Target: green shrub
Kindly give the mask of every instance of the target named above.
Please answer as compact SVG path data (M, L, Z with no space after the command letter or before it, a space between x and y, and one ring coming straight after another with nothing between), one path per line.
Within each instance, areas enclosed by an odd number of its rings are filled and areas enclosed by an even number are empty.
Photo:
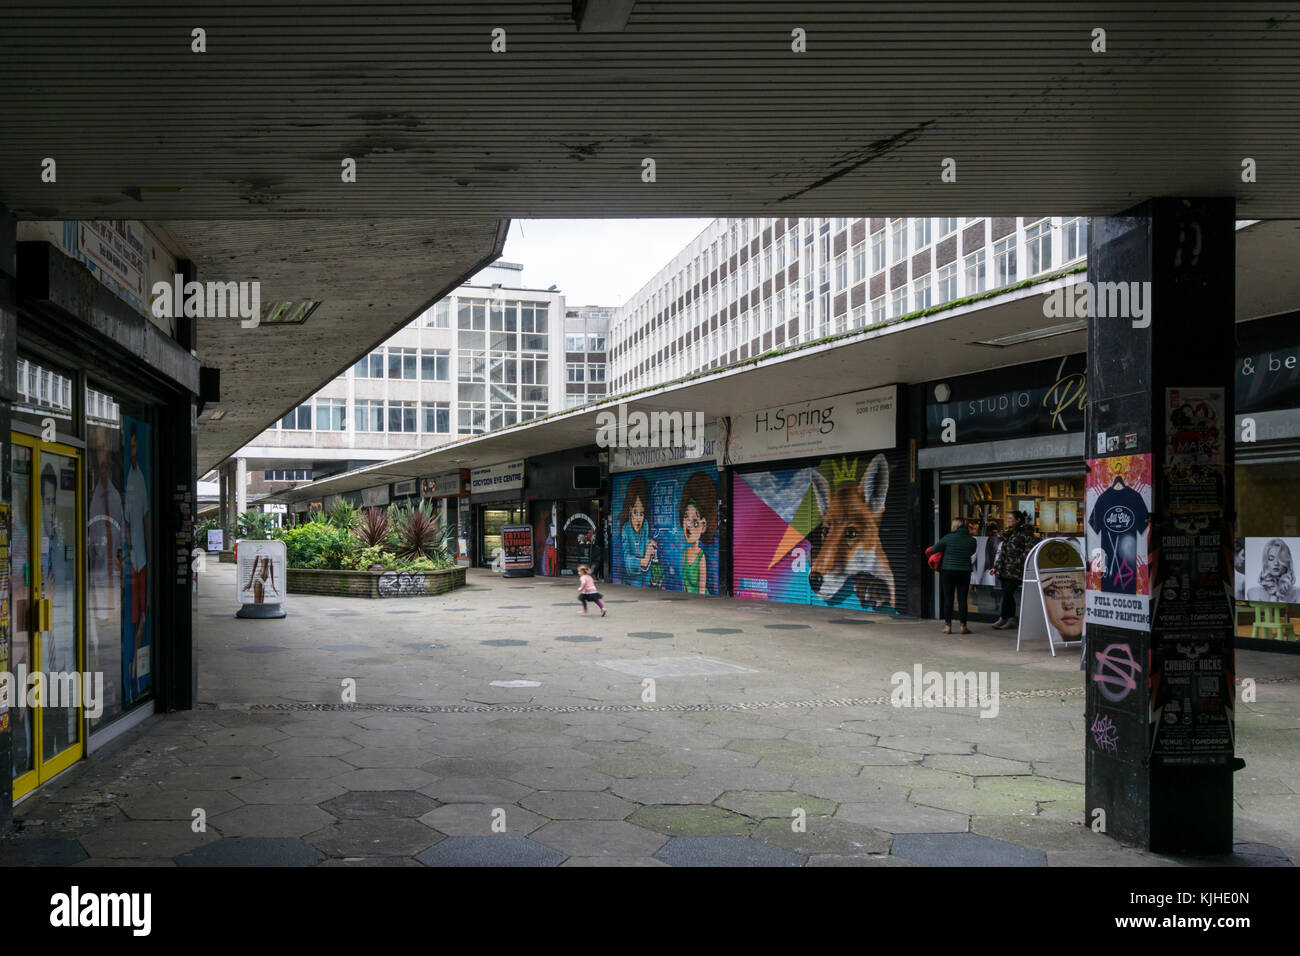
M343 567L343 563L359 550L356 540L349 531L340 529L328 523L315 521L293 528L280 530L277 534L278 539L285 541L288 568L339 570Z

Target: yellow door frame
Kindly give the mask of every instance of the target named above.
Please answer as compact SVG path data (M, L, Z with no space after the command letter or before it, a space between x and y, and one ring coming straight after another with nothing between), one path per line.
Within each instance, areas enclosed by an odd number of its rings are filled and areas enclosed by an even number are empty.
M44 593L43 565L38 552L36 561L31 561L33 544L39 549L42 501L38 478L41 472L41 454L45 452L61 455L74 460L76 469L75 498L76 504L75 533L74 642L77 673L85 673L84 652L83 541L82 531L84 526L83 457L79 449L59 442L49 442L18 432L11 432L11 444L30 448L32 455L28 478L28 553L25 557L32 567L29 593L33 596L28 603L30 619L26 622L32 642L31 671L42 669L44 664L42 631L38 625L46 620L45 597L33 597ZM86 733L82 701L77 701L78 738L75 744L46 760L43 751L44 705L33 708L32 721L34 768L13 780L13 799L17 800L72 765L84 755ZM26 688L14 688L15 694L26 694Z

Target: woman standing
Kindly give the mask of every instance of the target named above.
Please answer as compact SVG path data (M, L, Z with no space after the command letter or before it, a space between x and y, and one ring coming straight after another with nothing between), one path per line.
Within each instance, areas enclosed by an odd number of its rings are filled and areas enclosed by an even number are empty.
M953 614L952 608L954 597L957 602L962 635L971 633L967 625L968 599L973 558L978 542L970 533L965 520L959 517L953 519L950 533L942 538L930 549L932 553L942 553L940 572L941 605L945 621L943 633L950 634Z
M1002 589L1002 601L999 620L993 624L993 629L1007 629L1015 623L1017 614L1016 598L1022 587L1026 558L1038 539L1028 521L1028 517L1024 511L1017 511L1010 514L1011 525L1002 533L1002 547L996 559L994 569Z

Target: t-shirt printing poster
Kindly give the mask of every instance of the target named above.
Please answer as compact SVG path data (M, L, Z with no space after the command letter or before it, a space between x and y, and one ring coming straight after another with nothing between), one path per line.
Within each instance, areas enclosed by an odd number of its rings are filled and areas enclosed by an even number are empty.
M1086 622L1138 630L1149 630L1150 581L1149 577L1148 546L1152 501L1152 457L1147 454L1089 460L1086 497L1087 533Z

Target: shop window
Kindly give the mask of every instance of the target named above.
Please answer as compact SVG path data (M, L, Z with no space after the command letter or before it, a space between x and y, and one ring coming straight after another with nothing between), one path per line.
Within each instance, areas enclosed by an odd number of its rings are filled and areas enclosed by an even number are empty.
M105 391L87 387L86 453L83 468L85 480L85 584L86 670L104 676L103 713L90 721L92 729L106 724L152 693L153 605L150 598L149 577L154 562L153 543L146 532L153 519L152 431L144 408L125 405ZM70 642L64 652L75 661ZM15 476L15 502L19 492Z

